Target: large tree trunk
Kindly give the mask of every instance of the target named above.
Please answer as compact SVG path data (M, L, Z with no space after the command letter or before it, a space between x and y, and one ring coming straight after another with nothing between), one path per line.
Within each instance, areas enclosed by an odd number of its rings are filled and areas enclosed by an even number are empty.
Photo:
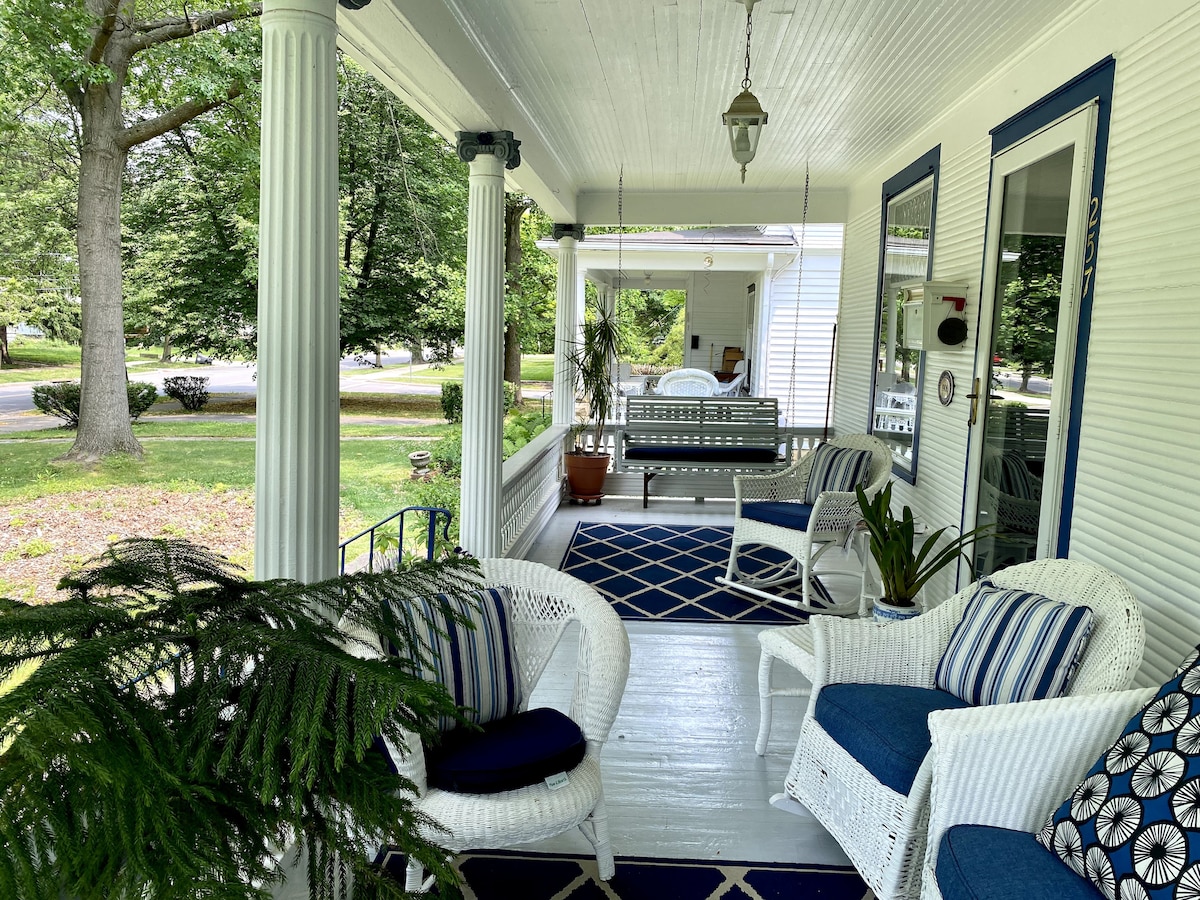
M506 289L509 294L514 294L519 290L522 249L520 239L520 227L523 216L533 203L530 199L509 193L506 197L505 210L505 267ZM515 317L506 324L504 339L504 350L503 379L513 384L515 403L519 405L523 400L521 388L521 349L519 337L520 318Z
M10 354L7 329L7 325L0 325L0 365L13 365Z
M128 453L140 458L143 449L134 436L129 415L125 361L120 230L121 184L127 154L117 141L122 128L120 99L125 72L118 69L109 83L90 85L82 99L82 146L80 163L77 237L82 319L82 355L80 420L76 440L64 458L89 463L111 454Z

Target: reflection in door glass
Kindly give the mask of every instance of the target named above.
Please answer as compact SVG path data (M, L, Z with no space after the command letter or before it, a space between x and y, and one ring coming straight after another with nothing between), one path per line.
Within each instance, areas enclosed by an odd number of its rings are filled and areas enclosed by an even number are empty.
M1051 406L1053 401L1054 368L1074 147L1068 147L1006 177L1004 188L1000 269L997 278L990 372L991 390L985 405L983 450L977 523L993 525L993 531L976 545L978 575L1034 558L1036 553Z
M927 278L933 207L933 175L903 193L888 200L882 275L882 289L879 307L880 320L872 432L890 447L896 464L911 472L913 457L913 442L917 427L918 398L917 389L920 379L921 351L906 347L901 310L902 297L897 285Z

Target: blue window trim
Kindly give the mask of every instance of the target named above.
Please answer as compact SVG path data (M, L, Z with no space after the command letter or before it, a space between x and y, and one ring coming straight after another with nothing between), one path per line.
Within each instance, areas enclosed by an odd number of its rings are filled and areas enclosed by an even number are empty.
M1082 290L1080 299L1077 336L1067 428L1059 530L1056 554L1061 559L1068 555L1073 514L1089 341L1093 310L1095 277L1110 124L1115 68L1115 58L1106 58L990 131L993 156L1040 130L1060 118L1094 100L1098 101L1092 182L1090 192Z
M886 246L888 204L890 200L932 175L932 188L929 244L927 262L926 280L932 279L941 146L940 143L883 183L874 336L872 347L870 395L868 399L868 433L874 433L874 399L876 391L877 366ZM917 368L917 395L914 420L911 464L906 469L893 462L893 475L910 484L916 483L919 450L921 414L925 372L925 350L919 353Z

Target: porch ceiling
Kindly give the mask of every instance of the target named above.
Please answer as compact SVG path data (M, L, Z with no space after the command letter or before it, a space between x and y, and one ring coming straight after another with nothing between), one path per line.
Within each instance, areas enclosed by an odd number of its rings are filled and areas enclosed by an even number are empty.
M743 63L745 9L740 0L375 0L360 11L338 10L342 45L450 139L456 130L511 130L522 141L522 163L510 176L511 185L528 193L557 220L609 225L615 221L617 174L624 165L626 223L686 224L799 222L805 163L811 167L814 192L809 221L844 221L848 188L979 83L1086 0L905 0L760 0L755 10L751 73L754 91L771 116L743 187L719 118L739 88Z

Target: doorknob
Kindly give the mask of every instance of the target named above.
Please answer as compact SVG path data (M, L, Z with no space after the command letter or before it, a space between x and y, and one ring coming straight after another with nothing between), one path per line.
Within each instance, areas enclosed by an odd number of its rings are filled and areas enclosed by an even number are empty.
M968 424L969 427L975 425L977 421L977 416L978 404L980 397L980 379L976 377L973 381L973 388L971 392L967 394L967 398L971 400Z

